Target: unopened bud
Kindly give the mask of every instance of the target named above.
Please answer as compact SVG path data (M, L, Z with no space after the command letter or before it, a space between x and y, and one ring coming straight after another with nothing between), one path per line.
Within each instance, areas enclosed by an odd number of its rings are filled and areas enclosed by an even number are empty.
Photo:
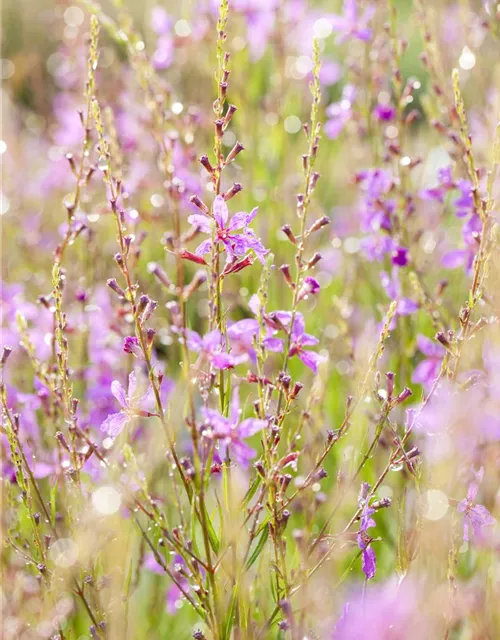
M171 283L167 275L163 269L155 262L150 262L147 267L149 272L153 274L158 281L165 287L168 289L171 287Z
M184 300L188 300L191 295L197 290L205 283L207 279L207 273L203 270L198 270L195 275L190 284L185 287L183 293Z
M198 195L194 195L190 197L190 202L193 204L205 214L209 214L209 209L206 204L202 202Z
M245 147L242 143L238 141L234 146L228 155L225 161L225 164L228 164L233 161L240 152L244 150Z
M224 120L220 119L219 119L214 122L215 126L215 132L217 137L221 138L223 134L223 132Z
M313 268L322 258L322 255L319 253L315 253L306 265L306 268L309 269Z
M212 175L214 171L214 169L209 160L208 156L206 155L202 155L199 159L199 161L203 167L207 170L208 173Z
M118 285L116 279L112 278L107 280L107 286L110 288L122 298L124 299L126 298L126 294L124 290Z
M202 256L198 256L198 255L191 252L186 249L181 249L179 252L179 256L183 259L188 260L197 264L206 265L206 263Z
M283 264L279 268L283 275L288 285L293 289L295 288L295 284L292 279L289 266L288 264Z
M314 222L306 234L310 234L316 231L329 224L330 220L327 216L323 216Z
M12 351L12 348L8 346L3 347L2 355L0 361L0 366L4 366L8 359Z
M286 225L282 226L281 229L292 243L295 245L297 244L297 240L289 224Z
M243 189L242 185L239 183L234 183L232 187L225 193L223 195L224 200L227 201L231 199L232 198Z
M405 387L402 392L398 395L394 402L397 404L395 405L400 404L410 397L411 395L412 397L412 390L407 387Z
M289 396L289 399L295 399L303 388L303 384L299 382L296 382Z
M393 372L390 372L386 373L386 380L387 400L390 402L392 398L394 389L394 385L395 375Z
M230 104L224 118L224 128L226 128L232 118L232 117L237 110L236 106L232 104Z
M63 433L59 431L54 435L63 448L69 452L71 451L70 447Z
M232 273L238 272L247 267L252 265L254 261L253 256L248 255L241 260L232 263L226 266L224 270L221 275L222 278Z

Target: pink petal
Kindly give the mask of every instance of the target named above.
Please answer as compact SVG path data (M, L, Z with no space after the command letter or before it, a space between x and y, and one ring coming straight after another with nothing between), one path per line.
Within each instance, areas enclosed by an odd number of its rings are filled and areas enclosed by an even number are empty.
M216 196L213 206L213 214L215 219L221 228L225 228L228 218L228 209L226 204L224 200L221 196Z
M125 408L127 405L127 399L125 391L119 381L114 380L111 385L111 391L114 396L121 406Z
M116 437L125 427L129 421L129 418L125 412L120 412L113 414L109 415L103 423L102 423L100 428L102 432L107 433L111 437Z

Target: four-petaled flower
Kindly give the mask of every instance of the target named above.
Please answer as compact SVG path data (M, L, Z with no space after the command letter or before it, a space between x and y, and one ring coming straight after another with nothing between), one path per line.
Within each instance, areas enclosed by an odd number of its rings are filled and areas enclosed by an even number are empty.
M398 274L395 268L390 276L387 272L380 272L381 283L388 297L392 300L397 302L396 313L397 315L404 316L410 315L418 310L418 304L410 298L407 298L402 295L402 289ZM396 323L394 317L389 328L394 329Z
M291 357L297 355L302 361L307 366L316 374L318 370L318 365L323 361L323 357L313 351L307 350L303 347L316 346L319 342L317 338L309 334L305 333L305 323L302 314L297 313L294 322L291 334L291 341L289 355Z
M248 438L265 428L268 424L266 420L251 418L241 421L241 413L239 398L239 390L237 386L233 392L229 418L222 416L218 411L208 408L203 408L202 413L204 420L202 435L208 439L219 441L221 459L225 458L228 451L241 466L246 468L249 462L257 453L245 443L244 439Z
M215 230L215 242L223 244L229 262L235 261L237 257L243 256L249 251L253 251L259 260L264 264L264 257L268 251L264 247L253 231L248 226L255 216L259 208L254 208L250 213L242 212L235 213L229 221L229 210L222 196L217 196L214 201L213 208L213 220L202 214L194 214L188 217L188 221L202 232L212 235ZM207 239L197 247L196 254L200 256L211 251L212 245L212 239Z
M150 386L144 395L138 396L136 392L137 385L135 371L129 375L128 390L127 394L119 381L114 380L111 385L111 391L122 408L120 412L109 415L101 425L101 430L113 438L117 437L122 430L136 417L150 417L156 415L146 408L151 405L152 399L152 390Z
M259 333L259 323L257 319L253 318L246 318L230 325L227 329L227 335L231 342L232 350L239 354L246 353L249 355L252 362L256 363L256 355L254 347L254 339ZM283 340L275 337L277 329L274 323L270 321L267 315L263 314L264 320L266 324L266 337L262 339L262 344L268 351L279 352L283 352ZM249 308L257 317L259 314L261 302L255 293L249 301Z
M370 4L365 10L362 15L358 17L358 4L357 0L344 0L343 9L343 15L336 15L332 16L332 29L338 33L337 41L342 42L350 38L355 38L365 42L370 40L372 35L372 31L368 24L372 18L375 12L375 7Z
M424 385L424 387L429 388L437 378L441 367L441 363L445 352L444 347L440 344L420 334L417 337L417 344L418 348L426 357L423 361L419 363L413 372L412 379L414 383Z
M356 95L356 88L352 85L347 84L343 89L341 100L330 104L326 109L327 121L324 128L326 134L329 138L334 139L338 137L347 124L353 117L353 105Z
M186 330L187 344L188 348L205 356L216 369L230 369L245 359L240 356L235 357L227 353L224 349L224 341L221 332L216 329L201 337L197 332L190 330Z
M474 473L474 479L470 482L466 498L459 502L457 506L457 511L464 514L463 531L463 540L468 543L470 538L470 527L474 536L480 539L483 533L483 528L492 526L496 523L495 519L483 505L474 503L478 490L483 478L485 468L481 468L478 472Z

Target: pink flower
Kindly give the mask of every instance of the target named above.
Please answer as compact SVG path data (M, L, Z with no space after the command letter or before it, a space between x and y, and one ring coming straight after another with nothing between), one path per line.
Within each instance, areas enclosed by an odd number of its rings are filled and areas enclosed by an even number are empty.
M152 390L150 386L143 396L137 396L136 391L136 376L134 371L129 375L128 392L127 394L119 381L114 380L111 385L111 389L112 393L122 408L120 412L109 415L101 425L101 430L113 438L117 437L126 426L136 417L150 417L156 415L144 408L151 405L152 397Z
M216 369L230 369L246 359L246 356L233 357L224 350L224 341L221 332L217 329L208 333L202 337L196 332L192 330L187 330L187 345L189 349L205 356Z
M319 364L323 361L323 357L313 351L307 350L304 347L317 345L319 342L317 338L309 334L305 333L305 324L302 314L297 314L294 323L291 335L291 342L289 354L291 356L297 355L299 359L315 373L317 373Z
M235 261L237 257L243 256L249 251L253 251L259 260L264 264L264 256L268 253L254 233L248 226L255 216L259 208L254 208L250 213L242 212L235 213L229 222L229 214L227 206L222 196L216 196L213 206L213 220L202 214L194 214L188 217L188 221L202 232L212 235L215 227L215 242L223 244L229 262ZM212 250L212 239L207 239L198 246L195 253L200 257Z
M229 447L231 453L237 462L246 469L248 465L249 460L255 456L255 451L248 446L243 440L249 438L260 431L268 425L266 420L251 418L241 421L241 414L239 398L239 389L237 386L233 392L231 404L231 409L229 418L225 418L218 411L203 407L202 412L205 422L202 435L206 438L219 441L221 458L224 459Z
M357 0L344 0L343 11L343 15L334 15L332 19L332 26L334 31L338 32L337 42L343 42L350 38L355 38L364 41L370 40L372 35L372 31L368 24L375 12L375 8L372 4L367 7L361 16L358 16L358 4Z
M440 344L420 334L417 337L417 344L418 348L426 357L423 361L418 364L413 373L412 377L412 381L417 384L421 384L429 389L438 376L441 367L441 363L445 352L444 347Z
M492 526L497 523L495 519L484 506L473 502L478 492L479 486L482 481L484 473L484 468L482 468L476 473L474 473L475 478L469 485L466 499L460 501L457 507L457 511L464 514L463 531L463 538L465 542L469 542L470 527L474 536L480 539L483 535L483 528Z

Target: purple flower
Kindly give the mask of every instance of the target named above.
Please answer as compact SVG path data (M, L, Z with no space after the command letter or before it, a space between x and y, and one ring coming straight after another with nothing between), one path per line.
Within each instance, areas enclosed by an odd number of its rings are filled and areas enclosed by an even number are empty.
M387 253L391 253L393 250L394 243L392 239L389 235L381 235L379 232L366 235L360 242L360 247L368 261L382 261Z
M317 338L309 334L305 333L305 325L303 315L297 312L291 334L291 341L289 355L291 357L297 355L299 359L315 373L317 373L319 364L323 361L323 357L313 351L307 350L303 347L314 346L319 342Z
M140 359L144 359L144 356L139 343L137 337L133 336L128 336L124 338L123 349L125 353L131 354Z
M327 58L323 58L319 74L319 78L322 85L329 86L335 84L340 78L342 74L342 67L338 63L333 60Z
M187 593L190 589L190 585L185 573L189 571L181 555L176 554L173 559L169 567L170 570L177 580L177 584L173 583L166 592L165 602L167 612L172 615L177 612L177 603L183 599L183 593L180 587ZM143 566L150 571L159 575L165 576L167 575L163 567L157 561L154 553L147 553L144 557Z
M391 261L393 265L401 267L407 266L408 262L408 249L402 247L398 247L393 250Z
M417 337L417 344L418 348L426 357L423 361L418 364L413 373L412 377L412 381L417 384L422 384L426 389L430 388L438 376L441 367L441 363L445 352L444 347L440 344L420 334Z
M259 329L258 321L252 318L248 318L234 323L227 328L227 335L230 340L232 349L237 353L245 353L249 355L251 360L255 363L256 359L256 355L253 346L254 338L258 335ZM268 351L277 352L283 351L283 340L273 337L274 331L270 328L267 329L267 337L263 339L263 345Z
M190 350L204 355L216 369L230 369L245 359L240 357L237 358L225 352L224 347L224 341L221 332L217 329L208 333L202 337L196 332L192 330L187 330L187 345Z
M256 361L256 355L254 347L254 340L259 333L259 323L257 319L253 318L246 318L230 325L227 329L227 335L231 342L232 352L238 354L247 353L254 364ZM269 351L276 352L283 352L283 340L278 338L274 337L278 329L265 313L264 320L267 326L266 335L262 342L263 346ZM260 300L255 293L249 301L249 309L258 317L260 310Z
M471 272L474 261L479 245L478 241L482 228L482 224L478 215L474 213L467 221L462 228L462 235L465 245L465 249L458 249L450 251L443 255L441 262L444 267L452 269L464 266L467 273Z
M357 537L358 546L362 551L362 568L367 580L369 580L374 577L376 569L376 555L371 545L372 537L366 532L370 528L376 526L375 521L370 517L376 510L368 506L368 501L366 501L361 516L360 528Z
M484 475L484 468L481 468L478 472L474 473L474 479L470 482L466 498L458 503L457 507L457 511L464 514L463 533L463 540L469 543L469 532L471 527L473 535L480 540L484 536L483 528L492 526L497 523L495 519L483 505L473 503Z
M215 227L215 239L216 243L222 242L229 262L235 261L237 257L243 256L249 251L253 251L259 260L264 264L264 257L268 252L263 246L255 234L248 226L255 216L258 208L254 208L250 213L242 212L235 213L228 223L229 215L227 206L222 196L216 196L213 206L213 220L201 214L194 214L188 217L188 221L202 232L212 235ZM210 251L212 247L212 240L208 239L201 243L196 250L197 255L202 256Z
M174 42L171 36L167 34L160 36L157 41L156 49L152 57L152 62L155 69L160 70L166 69L172 64L174 56Z
M459 217L464 217L474 212L473 186L470 181L463 179L459 179L456 183L455 187L459 190L460 194L458 198L454 200L454 204L456 211L456 215Z
M396 113L396 109L392 105L388 104L379 104L373 109L373 114L375 118L382 122L386 122L390 121L395 118Z
M217 411L209 408L203 408L202 413L204 420L203 430L202 434L205 438L219 441L220 453L221 458L224 459L228 450L241 467L247 468L250 460L255 457L256 452L245 443L244 439L251 437L267 426L267 420L249 418L241 421L241 413L239 398L239 388L235 387L233 393L230 410L230 415L227 419Z
M332 15L332 26L334 31L338 32L337 42L343 42L350 38L355 38L364 41L369 41L372 35L372 30L367 26L375 12L375 7L370 4L365 10L362 15L358 18L358 4L357 0L344 0L343 11L343 15Z
M305 277L302 285L298 293L297 301L301 300L308 297L310 295L314 295L318 293L320 289L320 285L315 278L309 276Z
M409 298L403 297L401 291L401 286L398 275L396 270L394 269L391 276L385 272L381 272L380 277L382 286L383 286L388 297L392 300L397 301L396 314L404 316L412 314L418 310L418 304Z
M395 578L390 581L382 584L375 584L370 589L358 590L349 595L349 599L344 605L342 614L338 620L331 640L358 640L363 637L372 640L385 640L401 638L434 637L433 631L422 613L422 606L424 602L420 600L416 587L406 578L402 580ZM409 629L419 630L414 634ZM425 599L429 597L427 592Z
M343 89L341 101L330 104L326 109L326 114L328 119L324 127L325 133L329 138L333 139L337 138L348 122L352 119L353 113L352 108L356 93L356 88L352 85L346 85Z
M150 417L155 415L145 408L152 403L152 390L150 386L145 394L138 397L136 393L136 376L134 371L129 375L128 392L127 394L119 381L114 380L111 385L111 389L112 393L122 408L120 412L109 415L101 425L101 430L113 438L117 437L122 430L136 417Z
M162 6L156 6L152 8L151 15L151 24L152 28L158 35L162 35L170 32L172 25L172 21L167 12Z
M422 200L429 201L435 201L443 203L447 192L455 188L455 183L453 180L451 170L451 166L439 168L437 174L437 184L436 186L424 189L419 192L419 196Z
M387 197L394 187L394 179L392 174L389 170L375 169L368 169L356 173L356 180L360 185L361 189L364 193L362 201L362 229L367 232L375 232L380 233L381 230L390 232L392 228L392 224L391 219L395 209L395 201Z
M437 185L430 188L423 189L419 193L420 198L427 201L435 201L440 203L444 202L446 194L453 190L459 190L459 195L453 202L457 217L465 217L474 213L473 185L470 181L465 179L453 180L450 166L441 168L437 172Z

